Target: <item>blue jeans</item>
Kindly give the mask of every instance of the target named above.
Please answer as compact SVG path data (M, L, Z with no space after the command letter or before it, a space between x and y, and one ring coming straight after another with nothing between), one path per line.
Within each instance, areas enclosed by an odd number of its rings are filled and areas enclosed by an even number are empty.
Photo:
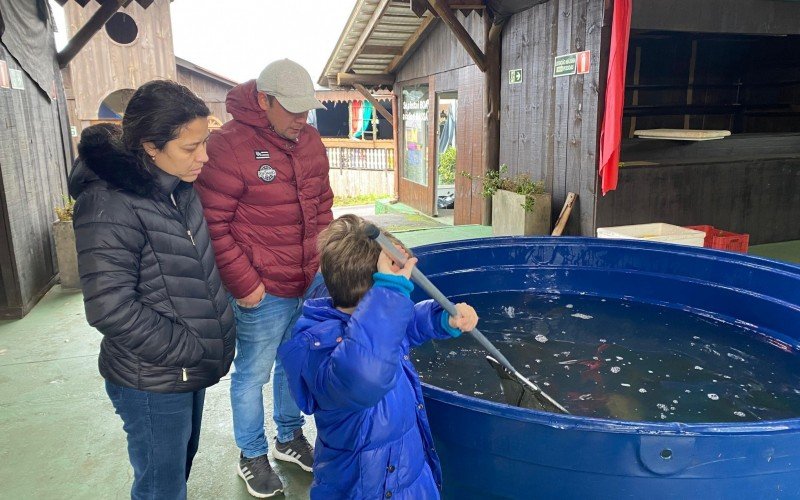
M276 359L277 349L282 343L291 338L292 330L301 312L304 298L284 298L267 294L258 305L250 308L239 306L233 298L229 296L234 312L237 330L236 349L230 389L234 431L236 443L245 457L251 458L266 454L269 449L264 429L265 414L262 389L270 380L270 374L274 367L273 394L273 419L277 426L277 439L282 443L292 440L294 431L304 425L304 418L289 392L287 380L280 361ZM307 293L317 290L322 279L318 273Z
M132 500L186 499L186 486L193 459L198 449L205 391L166 394L142 391L116 385L106 381L106 391L117 413L123 421L123 428L127 435L129 460L134 470L134 480L131 490Z

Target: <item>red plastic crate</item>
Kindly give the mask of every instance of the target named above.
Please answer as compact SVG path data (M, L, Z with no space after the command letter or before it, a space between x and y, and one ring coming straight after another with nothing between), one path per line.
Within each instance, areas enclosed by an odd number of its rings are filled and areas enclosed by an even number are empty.
M749 234L742 234L721 230L709 225L699 225L695 226L685 226L688 228L706 232L704 243L704 247L718 249L741 252L746 253L749 245Z

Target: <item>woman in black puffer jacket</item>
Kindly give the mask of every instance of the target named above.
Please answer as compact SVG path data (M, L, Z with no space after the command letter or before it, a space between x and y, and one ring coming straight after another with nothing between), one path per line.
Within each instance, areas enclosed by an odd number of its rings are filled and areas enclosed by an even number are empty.
M200 202L192 186L206 160L209 108L187 88L170 81L154 81L141 86L132 96L124 116L121 137L119 127L102 125L86 128L80 140L78 161L70 176L70 193L76 200L74 222L87 321L103 334L99 360L100 373L106 380L106 389L127 434L129 457L135 474L131 498L186 498L186 481L198 444L205 390L228 372L234 354L235 332L233 315L219 276Z

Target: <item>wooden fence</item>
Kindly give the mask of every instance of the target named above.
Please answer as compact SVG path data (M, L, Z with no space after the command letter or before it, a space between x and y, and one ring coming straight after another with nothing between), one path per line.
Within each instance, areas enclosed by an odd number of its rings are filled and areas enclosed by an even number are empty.
M392 140L361 141L338 139L322 138L327 149L330 166L330 181L335 196L348 197L364 195L394 195L395 191L394 179L395 175L394 144Z

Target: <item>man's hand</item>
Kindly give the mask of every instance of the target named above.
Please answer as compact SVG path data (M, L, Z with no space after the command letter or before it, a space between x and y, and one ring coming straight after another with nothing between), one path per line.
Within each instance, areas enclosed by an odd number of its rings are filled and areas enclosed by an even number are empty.
M454 328L457 328L463 332L468 332L474 329L477 325L479 318L474 308L465 303L459 303L454 305L459 313L457 317L450 316L449 321L449 325Z
M388 255L385 251L381 251L377 263L377 268L378 272L388 274L403 276L409 279L414 268L418 260L417 258L409 258L406 262L404 266L400 267L398 263L394 262L391 256ZM395 247L408 257L408 252L399 245L395 245Z
M259 283L258 287L251 293L247 296L236 300L236 302L240 307L250 308L254 307L260 303L264 296L266 292L263 283Z

